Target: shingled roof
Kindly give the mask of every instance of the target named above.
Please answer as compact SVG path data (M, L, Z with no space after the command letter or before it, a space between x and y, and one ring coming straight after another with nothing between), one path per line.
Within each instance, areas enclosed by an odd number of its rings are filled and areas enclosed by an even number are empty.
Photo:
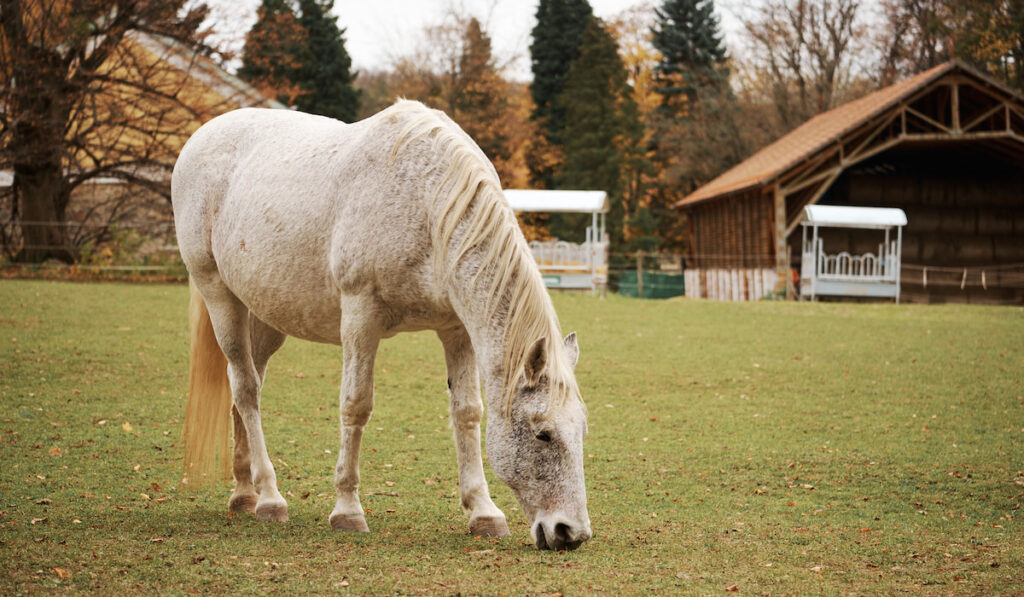
M684 207L726 195L734 194L768 184L874 118L897 106L920 90L954 71L962 72L985 84L998 87L1003 93L1015 94L959 61L954 60L934 67L910 78L879 90L814 117L676 203L675 207Z

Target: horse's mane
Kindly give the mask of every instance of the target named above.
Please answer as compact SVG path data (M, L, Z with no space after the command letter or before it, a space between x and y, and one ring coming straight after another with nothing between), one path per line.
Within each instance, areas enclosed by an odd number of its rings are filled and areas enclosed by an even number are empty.
M437 187L431 216L434 269L441 285L450 284L456 265L474 248L481 249L479 267L471 283L478 289L485 290L488 297L485 307L486 321L504 323L503 402L506 415L510 413L518 376L525 366L530 350L539 338L544 338L552 404L564 404L571 398L582 399L570 364L567 360L558 320L539 271L514 215L503 195L495 172L480 150L462 130L418 102L401 100L389 109L404 121L391 155L392 160L410 143L419 139L431 139L435 156L442 158L444 173ZM455 244L453 240L460 226L465 227Z

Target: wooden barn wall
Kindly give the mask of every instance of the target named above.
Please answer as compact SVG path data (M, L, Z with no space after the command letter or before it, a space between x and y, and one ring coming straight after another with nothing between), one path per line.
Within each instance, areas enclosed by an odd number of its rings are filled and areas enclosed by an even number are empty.
M710 201L694 206L690 211L690 259L698 268L750 268L773 267L774 256L772 231L773 221L773 211L770 197L759 194L749 194Z
M904 300L926 302L960 302L1015 303L1022 301L1022 290L1010 278L1021 274L990 268L1024 263L1024 168L981 153L960 147L907 150L886 153L843 174L818 203L828 204L902 208L907 214L909 224L904 228L902 291ZM883 237L878 231L823 229L826 252L848 251L852 253L875 252ZM789 238L793 256L798 256L801 232L799 226ZM968 279L962 279L958 273L943 271L949 268L967 268ZM925 287L924 267L934 268L929 287ZM988 266L987 288L981 287L980 273ZM1000 288L1000 271L1009 288Z
M773 226L773 209L771 197L758 192L730 197L699 204L689 211L690 239L690 254L687 261L686 278L687 296L717 300L758 300L773 291L775 284Z

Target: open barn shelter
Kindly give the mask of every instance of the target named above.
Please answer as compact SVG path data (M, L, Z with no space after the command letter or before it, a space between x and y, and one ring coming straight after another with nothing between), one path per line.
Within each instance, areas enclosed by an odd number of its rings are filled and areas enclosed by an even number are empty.
M689 217L688 296L728 300L755 300L771 293L796 292L793 273L801 268L801 222L805 206L817 204L904 209L908 222L903 233L903 265L900 272L901 300L920 302L953 302L1019 303L1024 301L1024 97L959 61L951 61L817 116L676 203ZM829 236L828 252L864 253L877 246L877 239L867 231L850 228Z

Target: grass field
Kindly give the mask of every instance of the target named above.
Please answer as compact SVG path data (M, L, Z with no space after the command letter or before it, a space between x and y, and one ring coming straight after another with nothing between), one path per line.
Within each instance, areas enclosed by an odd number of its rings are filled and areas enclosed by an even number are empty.
M1024 309L1001 307L763 303L657 302L569 295L554 296L565 331L579 330L582 354L577 373L591 415L585 448L589 506L595 538L573 553L535 551L509 490L490 476L495 501L508 515L513 535L500 541L472 538L458 504L455 459L448 423L443 355L433 334L404 335L384 342L376 365L377 406L363 442L362 487L370 535L332 533L326 519L334 502L330 475L336 456L340 349L290 340L270 364L263 400L266 438L292 518L283 525L227 513L228 483L212 494L189 495L178 486L187 350L185 286L2 281L0 296L0 595L64 592L351 594L609 594L646 592L816 594L1024 594Z

